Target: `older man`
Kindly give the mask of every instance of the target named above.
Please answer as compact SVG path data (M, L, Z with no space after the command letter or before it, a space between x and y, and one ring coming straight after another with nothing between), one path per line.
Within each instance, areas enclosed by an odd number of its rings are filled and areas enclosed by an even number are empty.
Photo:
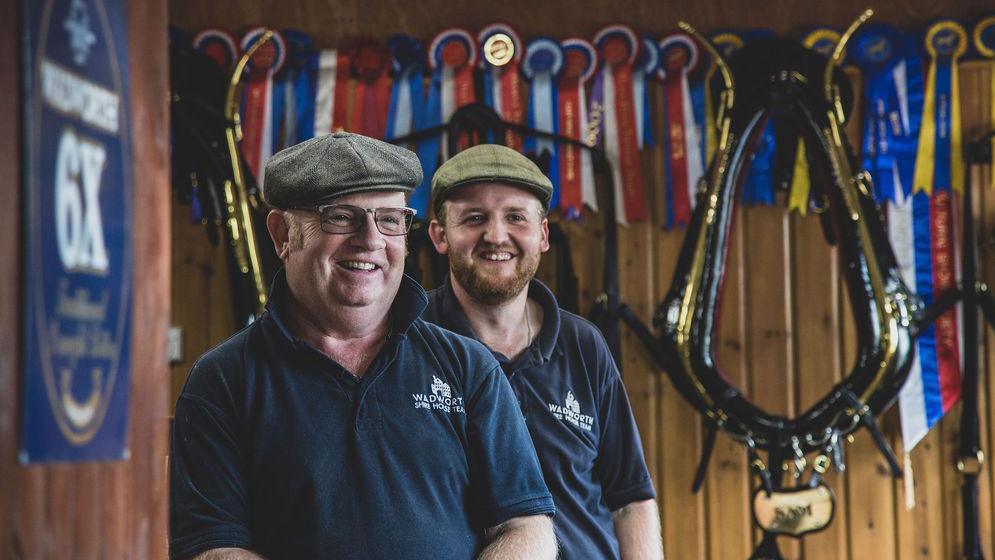
M432 292L425 318L453 331L479 340L491 349L507 376L520 403L557 509L556 529L563 559L623 558L628 559L662 559L659 518L654 491L622 381L602 336L588 321L560 309L551 291L534 277L542 253L549 250L547 212L553 186L534 163L514 150L498 145L481 145L462 151L439 168L432 180L433 205L436 215L428 230L438 252L448 255L451 273L444 285Z
M553 506L513 393L496 362L483 346L418 319L428 299L416 282L403 275L406 239L414 211L404 207L406 194L422 181L417 157L407 150L361 136L339 132L311 140L276 154L266 166L266 201L275 208L267 217L267 226L284 267L273 284L269 309L260 319L204 355L194 366L176 407L171 464L171 556L206 558L473 558L553 558L557 552L550 520Z

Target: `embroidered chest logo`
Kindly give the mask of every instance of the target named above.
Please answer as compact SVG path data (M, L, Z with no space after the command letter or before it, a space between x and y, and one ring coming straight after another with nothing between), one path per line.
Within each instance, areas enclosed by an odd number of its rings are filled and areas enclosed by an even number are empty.
M559 420L568 422L579 428L590 431L592 430L594 417L581 413L580 403L576 399L572 391L568 390L565 401L563 405L548 403L549 410L553 416Z
M453 397L450 385L438 377L433 375L433 381L430 387L431 393L416 393L412 394L415 409L419 409L434 410L447 413L457 413L466 414L462 397Z

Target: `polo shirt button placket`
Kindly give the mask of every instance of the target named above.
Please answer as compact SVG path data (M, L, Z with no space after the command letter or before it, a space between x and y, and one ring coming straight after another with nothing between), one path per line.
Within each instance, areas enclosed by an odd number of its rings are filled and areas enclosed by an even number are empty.
M371 388L366 391L365 396L361 394L364 388L361 384L357 384L354 392L351 397L354 403L359 398L359 402L356 404L355 417L355 423L357 431L361 433L365 432L369 433L380 429L382 425L375 388Z

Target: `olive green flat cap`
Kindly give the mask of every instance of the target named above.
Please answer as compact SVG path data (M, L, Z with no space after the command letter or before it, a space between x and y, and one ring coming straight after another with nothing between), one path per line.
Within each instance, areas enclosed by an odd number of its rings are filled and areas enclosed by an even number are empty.
M276 208L283 209L315 204L336 197L359 192L388 191L412 192L422 181L423 172L417 156L410 150L365 136L344 132L337 132L317 137L287 148L273 155L267 162L264 175L263 194L267 203Z
M553 191L552 183L541 171L538 166L524 155L510 148L494 144L482 144L467 149L457 154L439 167L432 179L432 206L437 216L443 203L457 187L484 182L508 184L524 188L534 193L547 211Z

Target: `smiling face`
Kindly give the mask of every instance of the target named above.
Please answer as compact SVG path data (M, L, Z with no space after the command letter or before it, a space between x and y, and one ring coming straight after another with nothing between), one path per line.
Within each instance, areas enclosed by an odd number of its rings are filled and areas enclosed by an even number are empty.
M305 210L291 210L283 212L273 211L268 219L268 226L286 270L288 284L293 295L303 308L316 317L328 316L346 308L366 308L373 314L386 314L398 290L403 274L406 245L406 236L386 236L380 233L374 223L372 214L367 214L365 223L358 231L348 234L330 234L322 231L318 214ZM405 196L399 192L370 192L344 196L334 200L334 204L347 204L364 208L405 207Z
M541 253L548 251L548 223L538 198L523 188L497 183L479 183L456 189L443 204L443 221L433 220L429 232L435 246L440 253L447 255L454 280L474 299L484 304L498 304L508 301L525 289L537 270Z

